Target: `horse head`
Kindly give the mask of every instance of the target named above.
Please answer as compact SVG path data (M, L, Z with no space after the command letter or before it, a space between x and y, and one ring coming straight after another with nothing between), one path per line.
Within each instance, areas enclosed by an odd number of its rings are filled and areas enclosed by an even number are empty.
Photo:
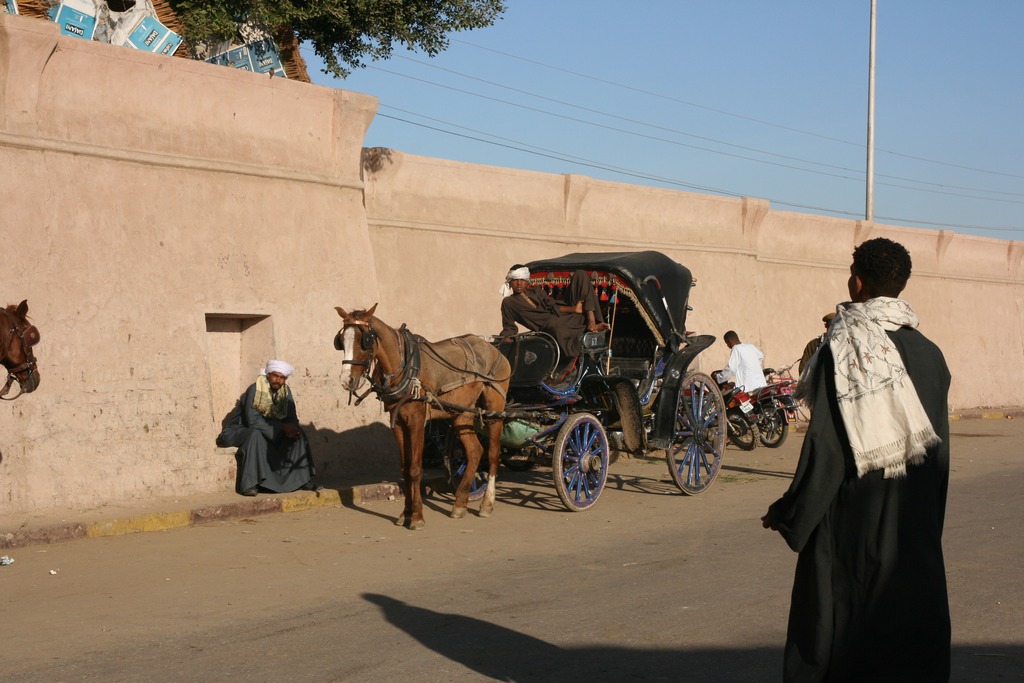
M9 372L6 384L0 390L0 397L6 396L15 380L19 383L20 389L19 393L32 393L39 385L39 374L32 347L40 341L40 334L37 328L27 320L27 300L23 300L18 306L10 305L0 310L0 354L2 354L2 364Z
M334 307L344 323L334 339L335 348L343 352L342 385L350 392L358 391L372 371L370 367L374 359L378 337L373 327L374 315L377 303L367 310L349 313L340 307Z

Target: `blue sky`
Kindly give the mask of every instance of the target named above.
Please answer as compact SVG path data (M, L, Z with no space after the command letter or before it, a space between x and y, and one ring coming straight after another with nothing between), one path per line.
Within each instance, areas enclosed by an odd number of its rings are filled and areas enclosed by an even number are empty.
M324 75L312 50L304 50L314 83L375 95L381 104L365 143L419 155L554 173L579 173L606 180L725 195L767 198L774 208L850 218L864 217L870 1L866 0L715 0L652 0L634 3L606 0L509 0L507 12L493 27L451 35L450 49L433 58L398 47L391 60L371 63L342 81ZM877 222L955 231L1005 239L1024 240L1024 39L1024 1L877 0L874 213Z

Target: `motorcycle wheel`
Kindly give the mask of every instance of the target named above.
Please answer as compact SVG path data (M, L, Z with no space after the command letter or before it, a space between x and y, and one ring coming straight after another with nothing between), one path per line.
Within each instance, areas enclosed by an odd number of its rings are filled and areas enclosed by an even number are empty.
M770 448L778 448L787 440L790 429L790 425L777 415L768 420L762 422L759 426L759 435L761 444Z
M756 432L756 427L748 423L741 415L731 414L728 417L728 440L742 450L747 451L753 450L757 446L758 436Z

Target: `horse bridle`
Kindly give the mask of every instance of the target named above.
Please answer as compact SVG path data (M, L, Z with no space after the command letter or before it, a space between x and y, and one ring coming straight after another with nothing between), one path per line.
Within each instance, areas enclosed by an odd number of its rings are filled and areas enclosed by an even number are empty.
M22 387L23 381L16 376L26 372L25 382L30 381L38 365L31 348L41 339L37 328L26 321L23 326L19 326L19 321L7 309L0 309L0 313L9 318L10 327L4 338L2 351L3 355L0 360L8 371L6 382L0 390L0 399L9 401L18 398L23 392ZM17 336L26 359L23 363L13 367L7 365L12 343L15 336ZM15 381L19 382L19 392L12 397L6 397ZM26 340L26 335L31 341Z
M361 350L371 352L368 356L366 360L360 360L350 359L341 361L343 365L351 365L367 367L371 364L373 357L372 352L378 339L377 333L373 329L369 322L355 322L346 324L337 335L335 347L339 350L343 349L342 341L344 330L351 328L358 328L360 333L360 338L359 345Z
M372 379L372 365L375 358L373 351L378 338L369 321L355 321L345 323L335 338L335 349L344 351L344 332L350 328L358 329L360 334L359 349L368 352L365 360L359 360L354 358L342 360L343 365L357 366L365 368L363 375L370 383L369 388L361 395L357 395L354 388L349 387L349 403L352 404L352 397L356 396L355 405L359 405L370 393L374 391L375 385Z
M401 358L399 365L393 372L383 377L379 384L373 380L373 363L375 359L374 349L379 340L378 335L369 321L355 321L346 324L338 334L335 341L335 348L342 349L344 332L351 327L360 330L359 348L369 353L365 360L349 359L341 361L343 365L361 366L366 368L363 374L370 384L370 388L356 400L356 406L363 401L370 392L375 392L381 401L392 401L402 398L419 379L419 348L414 337L403 324L398 333L399 354ZM391 381L400 376L400 381L393 385ZM350 389L350 400L355 391Z

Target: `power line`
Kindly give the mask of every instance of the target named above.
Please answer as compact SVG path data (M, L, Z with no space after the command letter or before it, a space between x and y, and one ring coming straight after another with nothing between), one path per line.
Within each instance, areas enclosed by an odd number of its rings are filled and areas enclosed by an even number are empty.
M829 136L719 109L658 93L641 89L621 83L566 69L491 48L484 47L464 40L452 39L453 42L508 57L517 60L619 88L728 116L784 130L852 146L863 149L863 144ZM900 157L982 173L1020 179L1024 179L1024 175L989 170L922 157L876 147L877 150Z
M725 141L618 115L553 98L485 79L444 67L408 57L396 55L395 58L503 89L522 94L542 100L585 111L614 119L734 148L775 157L853 173L864 176L863 170L835 165L777 153L732 143ZM950 189L1023 197L1024 193L999 191L980 188L950 185L884 174L876 174L880 177ZM907 189L917 189L898 185L892 186ZM406 76L396 72L386 71L395 75ZM423 82L448 87L430 81Z
M848 168L776 153L736 144L667 127L613 114L607 112L560 100L484 79L443 67L407 57L396 56L400 59L507 90L522 94L542 100L585 111L618 120L701 140L739 149L784 159L817 165L838 170L857 172L857 169ZM387 71L396 75L404 76L404 74ZM428 81L423 81L432 84L445 86Z
M740 193L720 188L711 187L616 166L605 163L551 150L427 116L389 105L381 106L431 121L503 141L497 142L381 113L378 116L407 124L474 141L497 146L516 151L615 173L623 176L658 182L665 184L689 189L735 197L751 196L749 193ZM882 220L944 227L993 231L1022 232L1024 228L953 224L932 222L893 217L876 217ZM845 211L766 197L772 204L820 212L833 215L857 217L861 216L861 212Z
M729 157L827 176L851 180L858 180L857 178L802 168L796 166L774 162L722 151L669 139L645 134L578 118L479 93L394 71L380 67L370 66L367 68L410 80L415 81L501 104L558 118L569 121L649 140L688 148Z
M731 153L660 137L645 134L570 116L487 95L380 67L368 66L373 70L497 103L623 134L757 163L856 182L863 182L863 172L793 157L786 156L693 135L680 131L634 120L538 95L532 96L607 117L692 137L696 137L745 150L791 160L857 173L856 177L804 168L797 166ZM994 201L1019 204L1024 204L1024 201L977 196L890 183L877 184L901 189L967 198L982 201ZM514 88L508 89L525 94L531 94ZM908 179L909 182L930 183ZM473 80L484 80L468 76ZM1013 196L1024 196L1014 192Z
M751 152L854 173L862 177L857 178L744 156L631 131L549 111L373 66L367 67L384 73L505 105L619 133L735 158L821 175L862 182L863 171L768 152L624 117L558 100L404 57L400 58L486 84L591 113ZM493 138L489 140L411 121L400 117L378 114L383 118L457 137L590 168L602 170L622 176L655 182L670 186L736 197L755 195L700 185L555 151L444 121L382 103L382 107L396 110L417 117ZM1018 204L1022 201L968 195L947 191L954 189L1016 197L1024 194L950 185L893 176L883 176L901 181L943 188L938 190L900 185L896 183L880 183L891 187L983 201L996 201ZM993 231L1024 232L1022 228L944 223L880 216L878 220L952 228ZM773 204L840 216L861 217L861 212L844 211L776 199L769 199ZM597 78L536 62L539 65L665 99L689 103ZM781 128L787 127L726 112L721 113ZM789 127L793 131L827 139L831 138ZM959 166L968 170L990 171ZM833 139L846 144L853 144L843 140ZM528 62L532 60L510 56Z
M384 114L378 114L383 117L480 142L493 144L517 151L529 153L561 161L567 161L588 167L611 171L622 175L668 183L694 189L742 198L743 194L723 189L689 183L679 180L657 176L649 173L612 165L602 162L548 149L520 141L479 130L470 128L389 105L380 105L383 107L455 128L456 128L505 142L497 143L488 140L474 137Z
M904 218L881 216L875 216L878 219L895 222L902 224L906 223L939 227L979 230L1002 232L1024 232L1024 226L1020 227L1002 227L966 224L945 223L925 221Z
M742 193L693 183L616 166L601 162L547 149L469 128L388 105L382 106L428 120L504 141L500 143L432 126L385 114L377 114L381 117L455 136L518 151L607 171L630 177L659 182L670 185L712 193L735 197L751 196L751 193ZM775 204L847 216L859 216L859 213L844 211L769 198Z

